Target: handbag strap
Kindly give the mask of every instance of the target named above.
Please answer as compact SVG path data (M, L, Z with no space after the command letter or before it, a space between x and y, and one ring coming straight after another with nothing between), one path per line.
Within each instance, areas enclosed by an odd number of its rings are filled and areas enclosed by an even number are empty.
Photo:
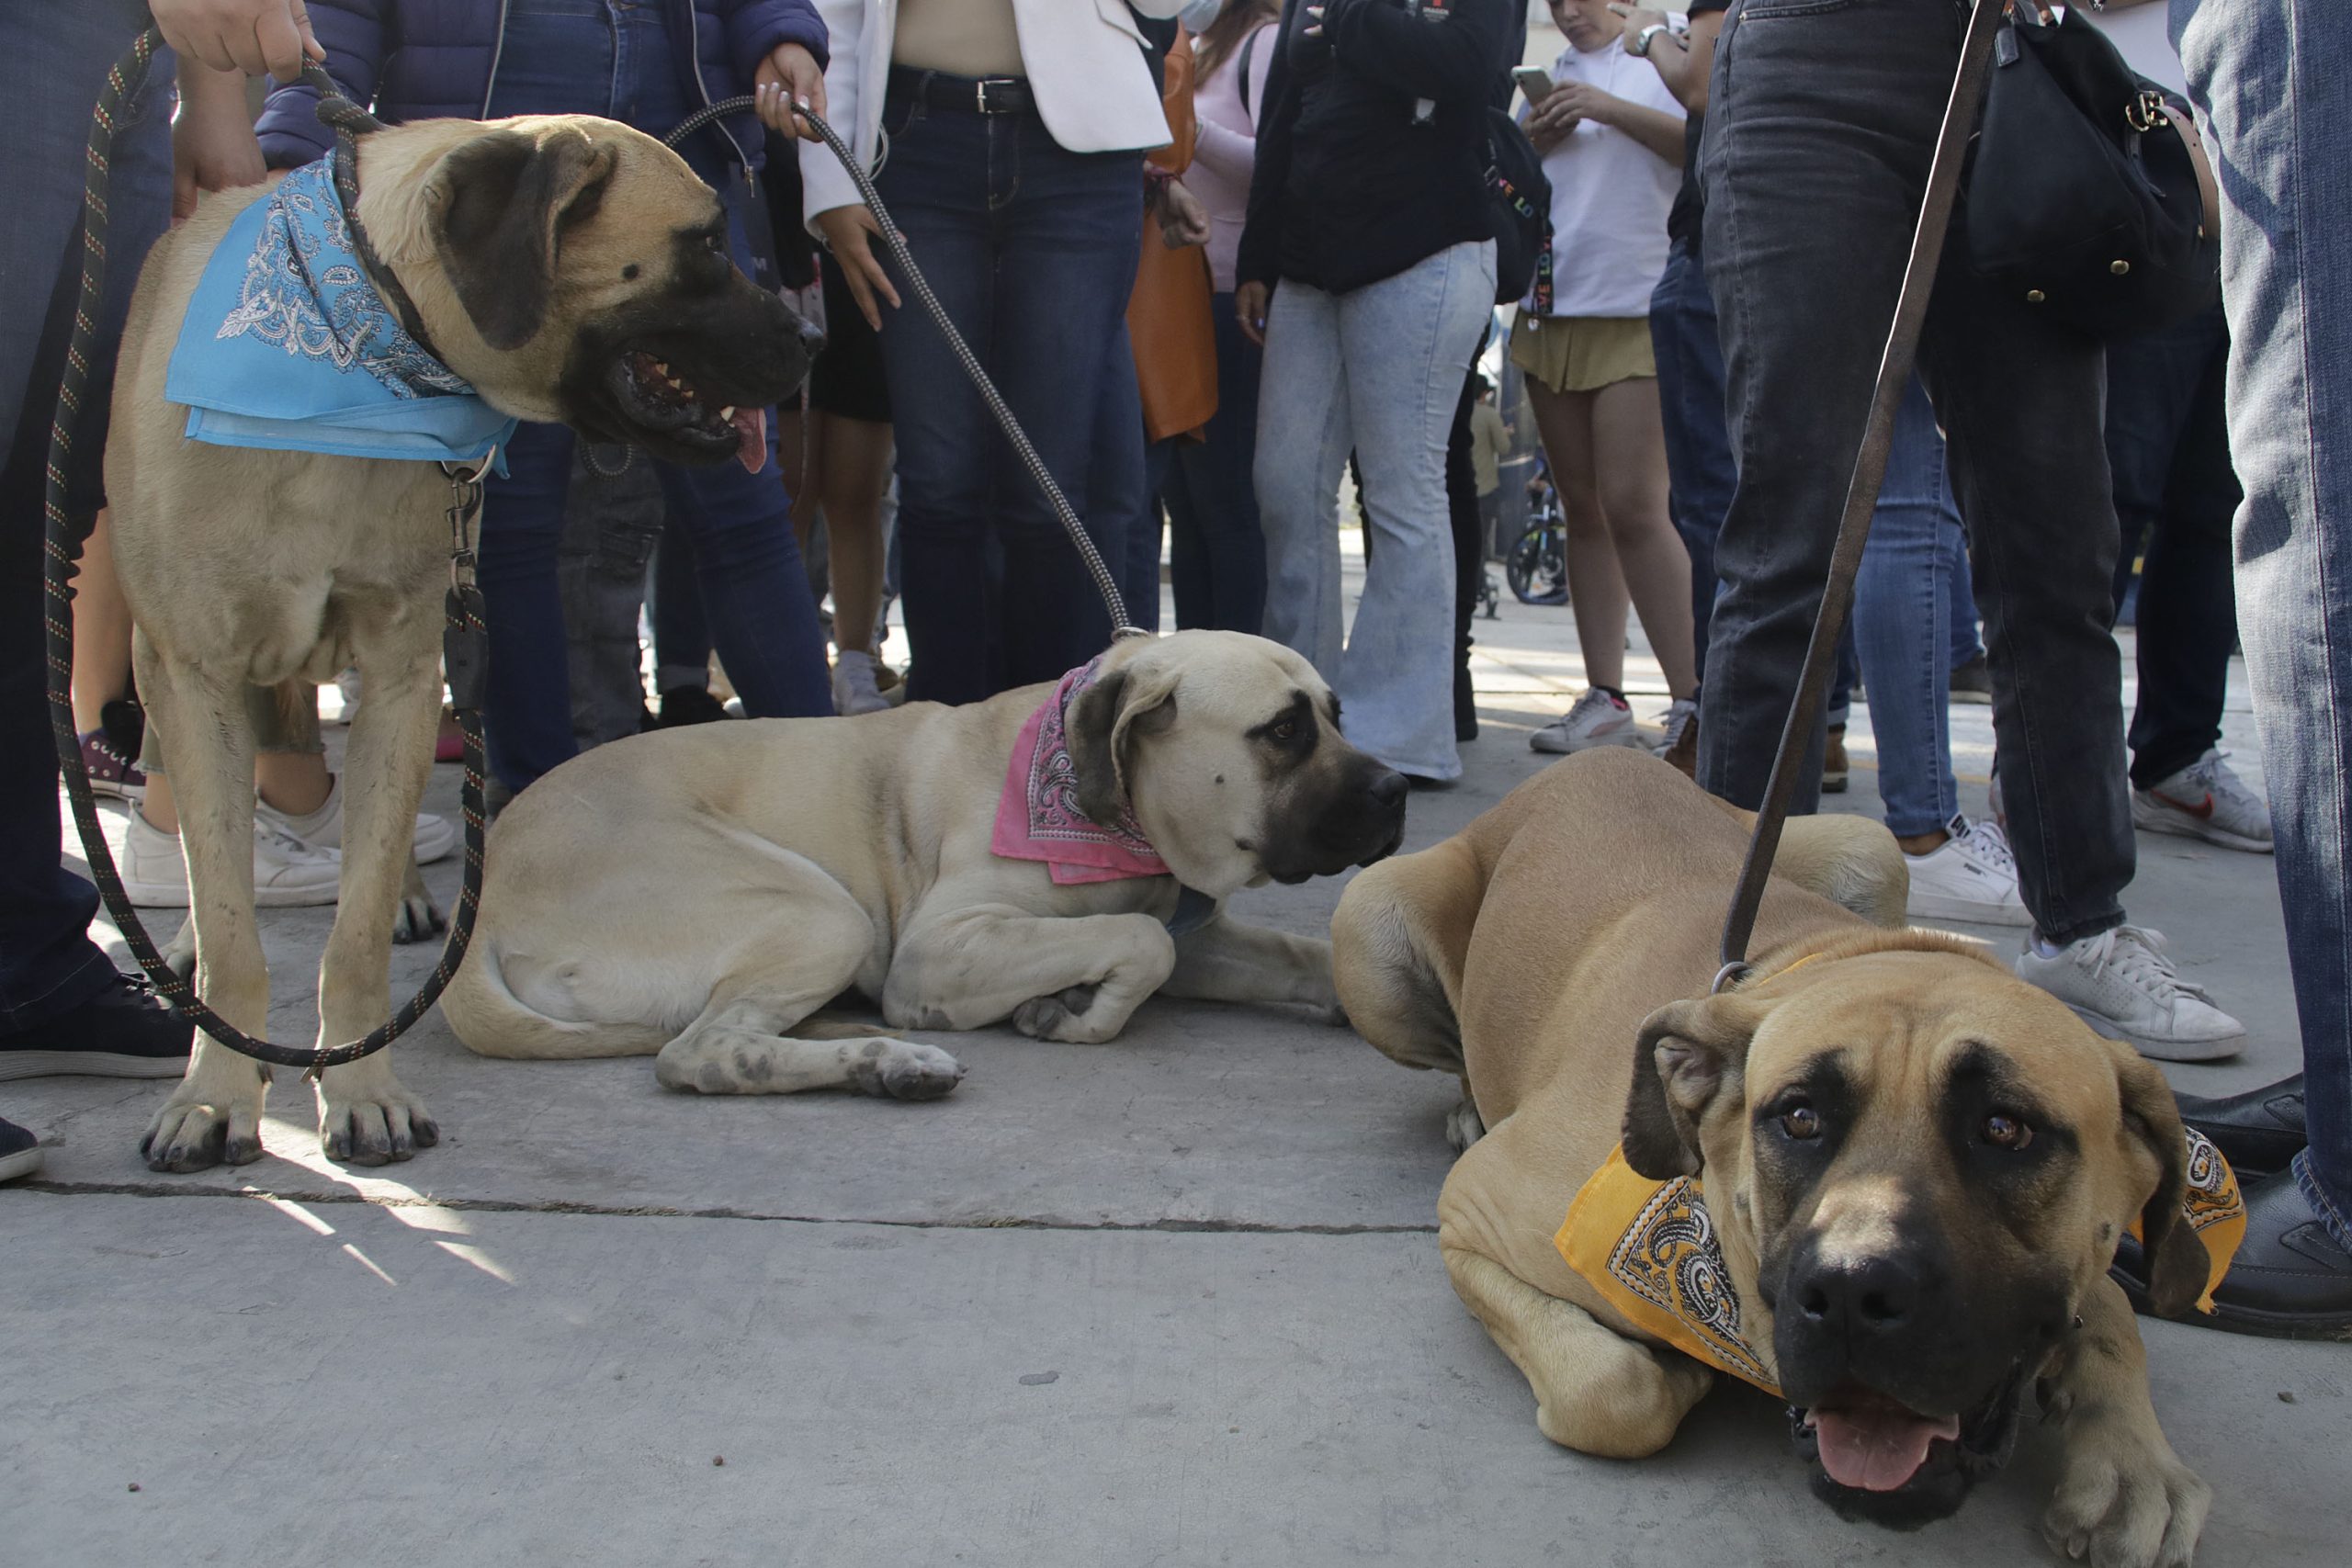
M1922 205L1830 559L1827 581L1767 788L1722 933L1719 971L1713 988L1721 991L1746 976L1747 949L1811 736L1822 709L1888 459L1896 412L1909 382L1963 163L1984 98L1993 43L2008 0L1975 0L1939 135Z

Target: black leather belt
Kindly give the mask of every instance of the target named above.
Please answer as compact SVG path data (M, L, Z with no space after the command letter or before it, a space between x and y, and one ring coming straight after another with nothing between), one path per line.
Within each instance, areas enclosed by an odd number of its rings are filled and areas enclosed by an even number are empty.
M912 100L930 112L977 114L986 116L1035 114L1036 103L1026 81L1018 77L975 77L892 66L888 89L892 97Z

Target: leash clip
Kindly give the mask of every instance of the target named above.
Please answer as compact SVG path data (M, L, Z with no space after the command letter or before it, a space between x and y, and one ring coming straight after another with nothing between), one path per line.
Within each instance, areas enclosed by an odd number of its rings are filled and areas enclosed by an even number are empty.
M480 513L483 492L482 478L496 458L498 449L493 446L469 473L456 464L445 463L440 466L451 483L452 501L445 512L450 525L450 584L453 592L467 592L474 588L478 559L471 535L471 525Z
M1710 987L1709 996L1724 994L1747 979L1753 972L1752 965L1745 961L1736 960L1724 964L1715 976Z

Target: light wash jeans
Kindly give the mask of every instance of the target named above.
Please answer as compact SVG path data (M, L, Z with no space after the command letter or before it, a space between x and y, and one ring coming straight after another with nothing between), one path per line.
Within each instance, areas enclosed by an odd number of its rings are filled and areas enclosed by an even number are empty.
M1306 656L1340 695L1345 733L1353 743L1402 773L1445 781L1461 775L1453 719L1453 558L1445 467L1451 427L1468 367L1491 314L1496 276L1493 242L1456 244L1391 277L1338 295L1286 279L1274 289L1266 333L1254 476L1266 546L1268 581L1263 634ZM1351 449L1358 456L1374 540L1363 592L1350 636L1341 588L1336 493Z
M1968 581L1962 526L1947 477L1943 442L1924 387L1915 376L1898 410L1886 472L1857 579L1852 629L1879 756L1879 781L1888 829L1900 837L1924 834L1946 825L1959 810L1948 723L1949 680L1955 649L1953 583ZM1970 613L1959 637L1973 645L1974 618Z
M2246 495L2235 525L2237 613L2263 744L2290 964L2302 1039L2309 1147L2294 1163L2300 1185L2338 1244L2352 1247L2352 898L2345 871L2352 813L2352 271L2344 263L2343 227L2352 196L2352 6L2339 0L2172 0L2171 28L2216 151L2222 200L2222 286L2232 337L2227 388L2233 456Z

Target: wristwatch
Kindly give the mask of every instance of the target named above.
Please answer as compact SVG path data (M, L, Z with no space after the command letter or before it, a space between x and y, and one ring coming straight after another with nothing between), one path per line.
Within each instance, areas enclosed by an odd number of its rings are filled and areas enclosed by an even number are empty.
M1672 30L1667 23L1654 23L1639 30L1627 49L1627 52L1637 58L1646 58L1656 35Z

